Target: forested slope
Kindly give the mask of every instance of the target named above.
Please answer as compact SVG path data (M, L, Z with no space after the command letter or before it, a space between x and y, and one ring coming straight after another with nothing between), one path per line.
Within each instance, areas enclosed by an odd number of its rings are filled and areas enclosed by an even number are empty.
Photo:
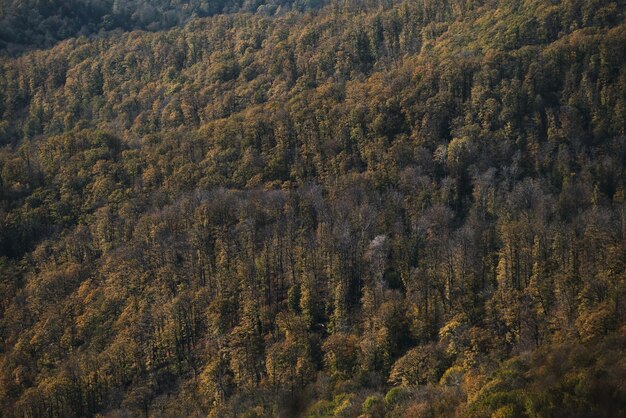
M112 30L120 31L138 29L154 31L181 25L193 18L236 12L258 13L262 15L282 14L290 10L304 11L318 8L324 4L324 0L133 0L0 0L0 53L8 51L14 53L29 49L54 45L57 41L80 35L84 36L103 35Z
M73 38L0 61L0 409L2 416L361 416L625 416L626 405L626 37L623 2L526 0L333 2L319 9L269 15L236 12L194 19L166 30L117 32L102 36Z

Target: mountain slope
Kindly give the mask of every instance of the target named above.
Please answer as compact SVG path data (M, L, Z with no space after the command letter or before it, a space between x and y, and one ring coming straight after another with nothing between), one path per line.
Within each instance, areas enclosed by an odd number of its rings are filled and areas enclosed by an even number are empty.
M0 408L5 416L201 416L440 416L556 416L619 416L624 412L623 365L626 279L626 29L622 2L501 1L477 2L332 2L319 10L272 15L233 13L194 19L168 30L119 32L64 40L49 48L0 60L0 334Z

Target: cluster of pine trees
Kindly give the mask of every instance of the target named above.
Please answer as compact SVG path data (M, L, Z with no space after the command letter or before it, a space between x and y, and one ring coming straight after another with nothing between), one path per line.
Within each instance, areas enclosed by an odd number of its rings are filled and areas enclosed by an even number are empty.
M291 5L288 13L250 13L238 2L236 12L195 19L166 30L117 32L105 36L70 38L49 48L0 58L0 415L10 417L131 416L391 416L553 416L586 417L623 416L626 410L626 34L623 0L463 0L381 1L333 0L326 4Z

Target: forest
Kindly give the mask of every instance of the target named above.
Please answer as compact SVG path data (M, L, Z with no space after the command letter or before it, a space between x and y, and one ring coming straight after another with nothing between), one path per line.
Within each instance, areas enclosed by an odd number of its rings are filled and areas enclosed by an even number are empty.
M0 0L0 417L572 417L626 417L626 25L624 0L437 0L221 1Z
M304 11L319 8L325 0L174 0L0 0L0 54L8 52L15 54L32 48L51 46L57 41L81 35L88 36L106 33L116 29L120 31L141 29L152 31L164 29L183 24L193 18L240 11L268 15L282 14L290 10Z

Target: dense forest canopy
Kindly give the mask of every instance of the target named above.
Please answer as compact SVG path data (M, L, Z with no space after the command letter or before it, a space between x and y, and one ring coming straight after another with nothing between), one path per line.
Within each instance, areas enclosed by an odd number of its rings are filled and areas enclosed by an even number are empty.
M326 1L322 0L191 0L184 1L176 0L0 0L0 50L18 51L34 47L51 46L57 41L80 35L88 36L105 33L116 29L127 30L140 29L154 31L180 25L196 17L202 17L231 12L245 12L266 15L282 14L290 10L306 11L319 8Z
M0 37L6 50L0 63L0 415L10 417L134 416L481 417L609 417L626 415L626 32L623 0L466 0L285 2L69 1L0 2Z

